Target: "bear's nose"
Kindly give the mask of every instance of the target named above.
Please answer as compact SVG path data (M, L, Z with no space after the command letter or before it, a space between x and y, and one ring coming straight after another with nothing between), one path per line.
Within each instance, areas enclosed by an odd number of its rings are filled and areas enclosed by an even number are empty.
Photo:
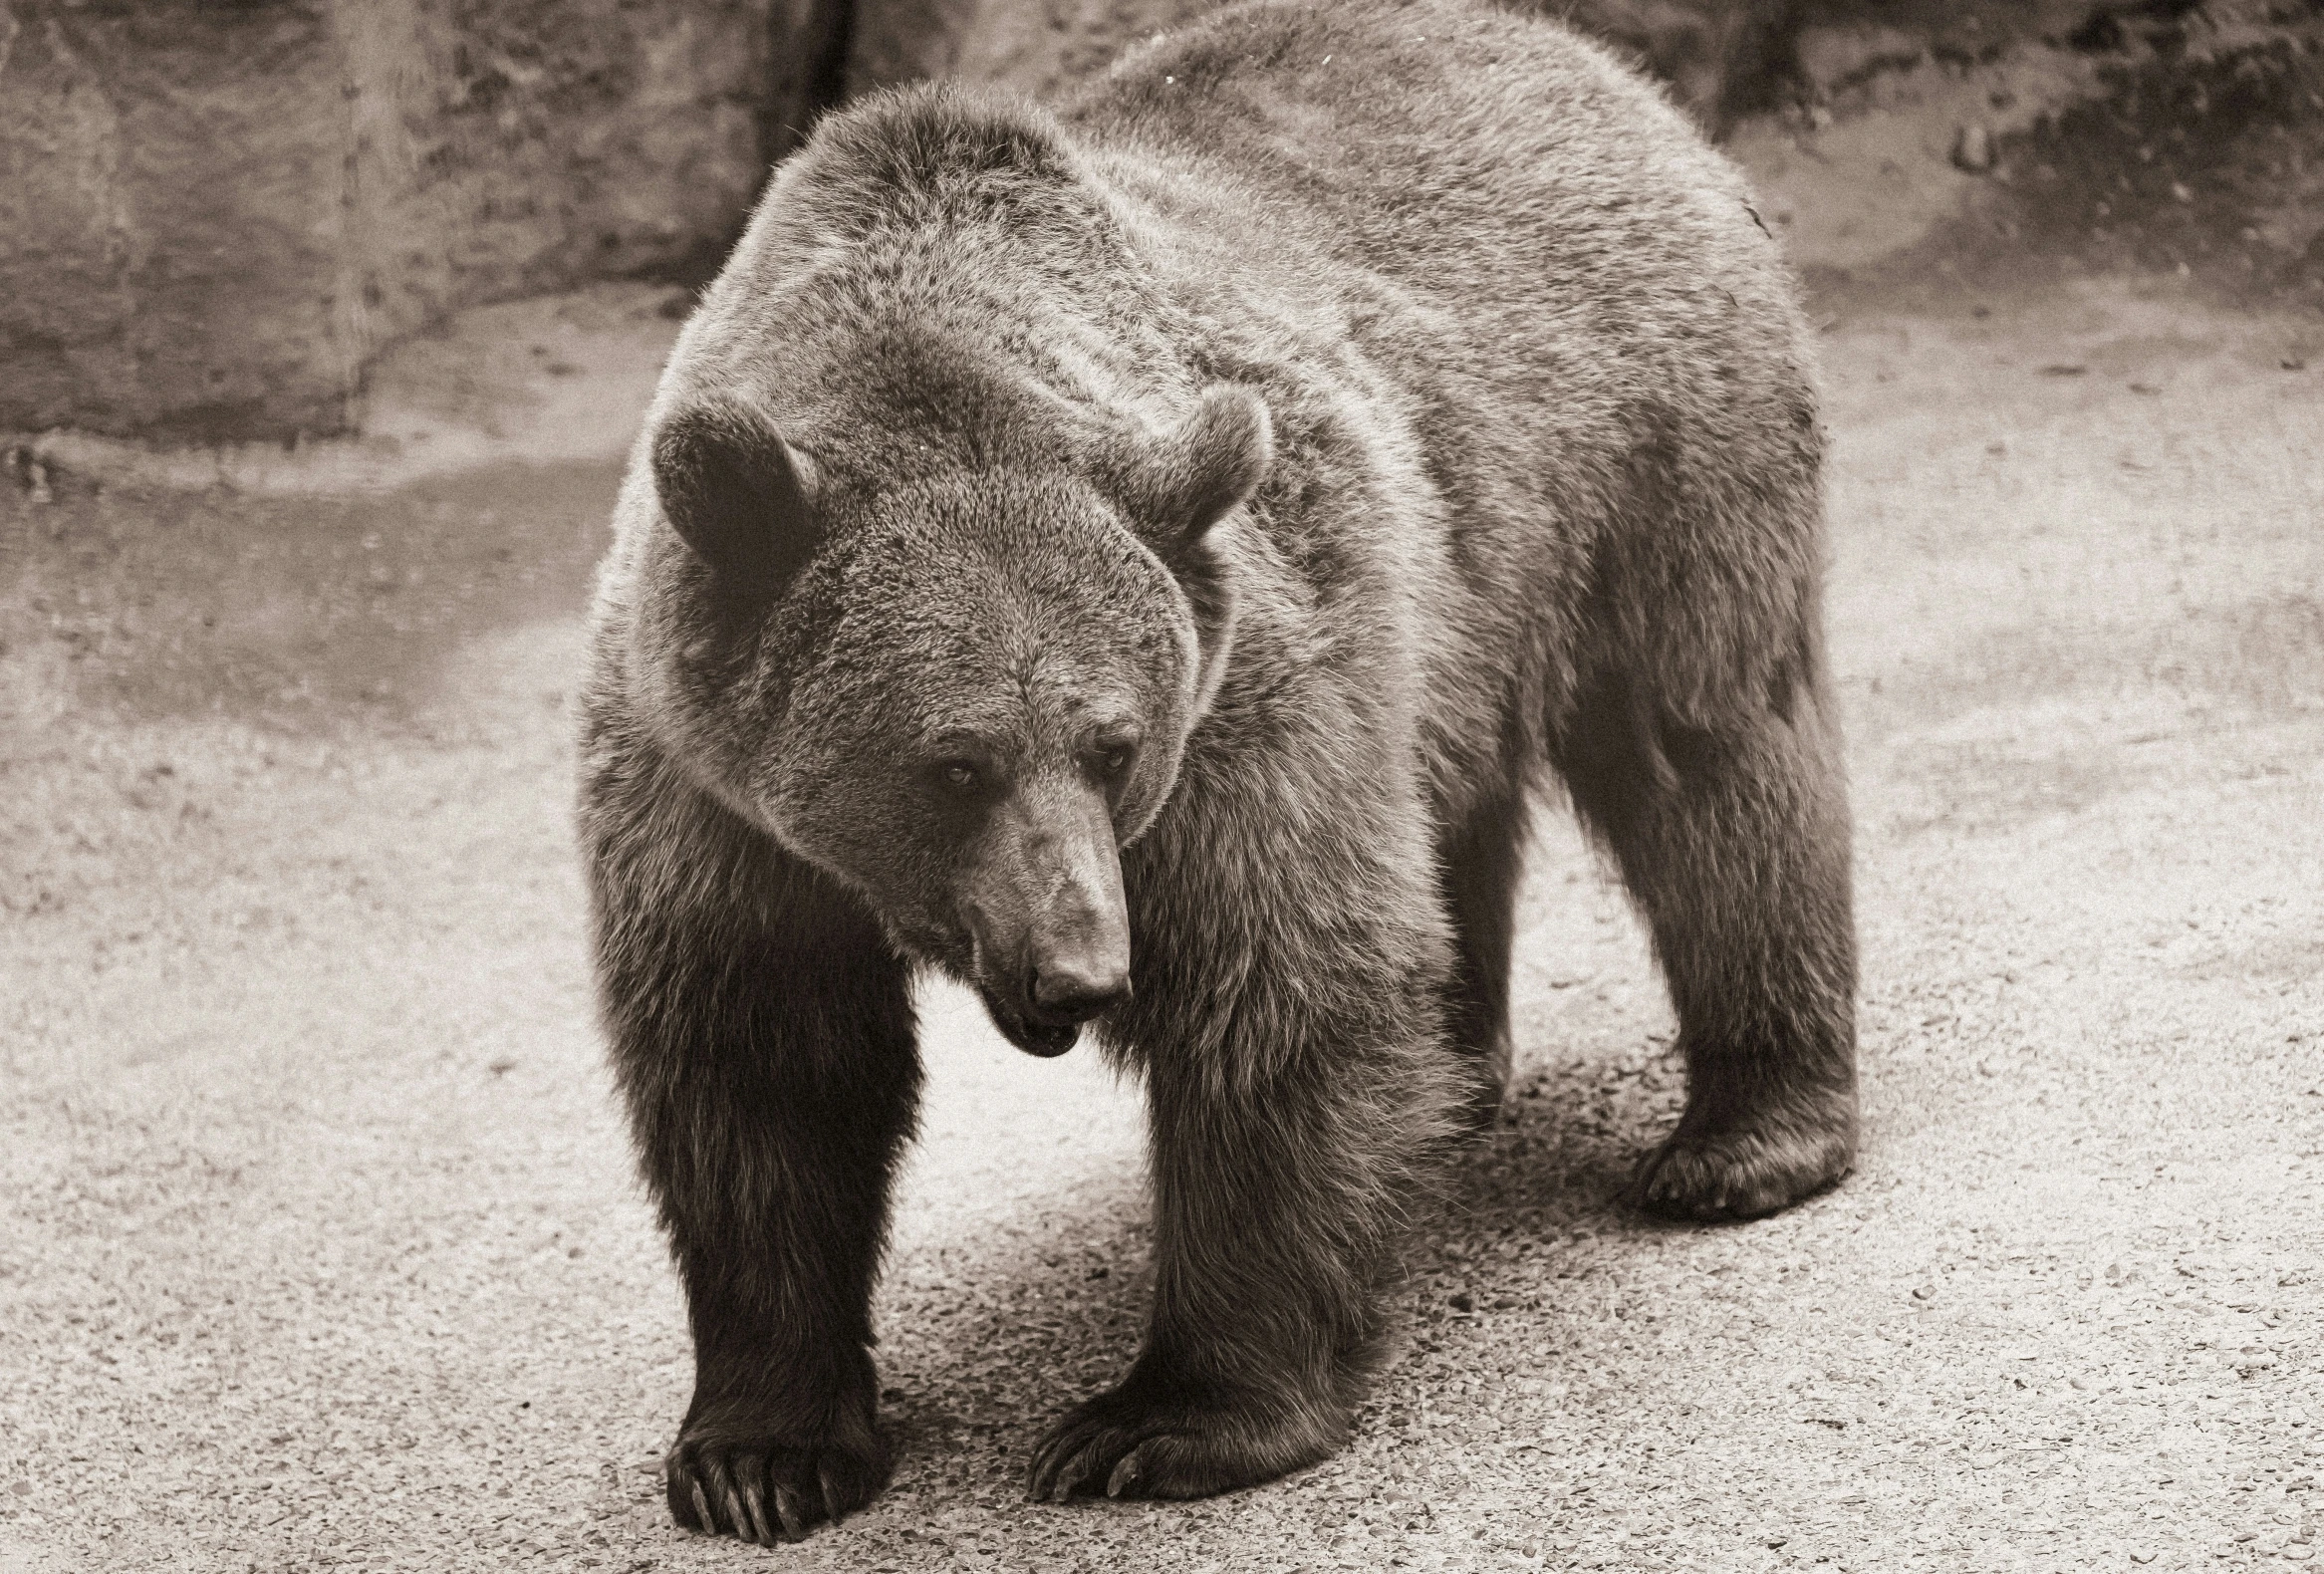
M1033 978L1032 1003L1043 1017L1078 1023L1099 1015L1129 995L1130 983L1126 967L1072 959L1059 959L1043 965Z

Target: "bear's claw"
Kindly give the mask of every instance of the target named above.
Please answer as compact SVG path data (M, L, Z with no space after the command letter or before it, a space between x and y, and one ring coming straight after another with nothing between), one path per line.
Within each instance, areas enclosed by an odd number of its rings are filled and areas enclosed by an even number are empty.
M756 1544L803 1540L819 1523L837 1521L875 1496L888 1476L887 1460L881 1455L861 1456L834 1444L806 1447L788 1444L679 1440L664 1463L666 1497L674 1520L685 1529L711 1534L729 1534Z
M1259 1478L1208 1441L1187 1435L1158 1434L1140 1439L1110 1426L1087 1438L1062 1428L1045 1446L1029 1474L1029 1499L1063 1502L1078 1494L1132 1497L1187 1498L1212 1494Z

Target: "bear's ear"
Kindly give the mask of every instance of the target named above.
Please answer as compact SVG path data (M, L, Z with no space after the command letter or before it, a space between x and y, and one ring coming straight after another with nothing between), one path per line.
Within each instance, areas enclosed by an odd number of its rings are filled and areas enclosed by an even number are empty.
M1222 384L1205 391L1194 408L1174 429L1147 443L1139 457L1138 499L1163 533L1165 547L1193 545L1232 509L1248 501L1264 481L1272 460L1271 424L1267 406L1254 391Z
M716 575L721 586L743 595L772 596L786 586L810 558L820 534L815 507L817 480L812 462L751 411L724 399L684 406L664 421L651 446L651 467L661 507L673 530Z

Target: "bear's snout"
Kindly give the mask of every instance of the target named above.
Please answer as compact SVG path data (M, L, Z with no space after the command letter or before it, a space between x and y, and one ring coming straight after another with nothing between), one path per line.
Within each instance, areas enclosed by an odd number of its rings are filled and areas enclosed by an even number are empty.
M999 806L990 823L962 908L974 940L976 983L997 1026L1017 1047L1042 1056L1061 1054L1077 1040L1079 1026L1127 998L1131 991L1129 926L1117 849L1105 801L1094 792L1049 790L1024 793Z
M1020 1049L1044 1058L1063 1054L1078 1041L1080 1025L1129 997L1131 991L1126 944L1107 956L1089 951L1054 955L1022 971L1016 989L1004 983L986 982L979 987L989 1014L1006 1037Z

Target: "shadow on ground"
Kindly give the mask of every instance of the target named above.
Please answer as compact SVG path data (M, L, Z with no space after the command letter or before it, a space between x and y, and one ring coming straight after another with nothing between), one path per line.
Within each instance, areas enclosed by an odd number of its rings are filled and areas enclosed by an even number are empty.
M51 702L144 721L211 713L291 732L401 718L439 685L445 661L469 642L543 618L572 615L603 549L620 465L616 464L518 465L444 476L373 494L256 496L222 488L194 491L104 484L63 469L44 470L38 504L25 484L7 488L0 551L13 584L0 616L0 662L42 668L23 682Z

